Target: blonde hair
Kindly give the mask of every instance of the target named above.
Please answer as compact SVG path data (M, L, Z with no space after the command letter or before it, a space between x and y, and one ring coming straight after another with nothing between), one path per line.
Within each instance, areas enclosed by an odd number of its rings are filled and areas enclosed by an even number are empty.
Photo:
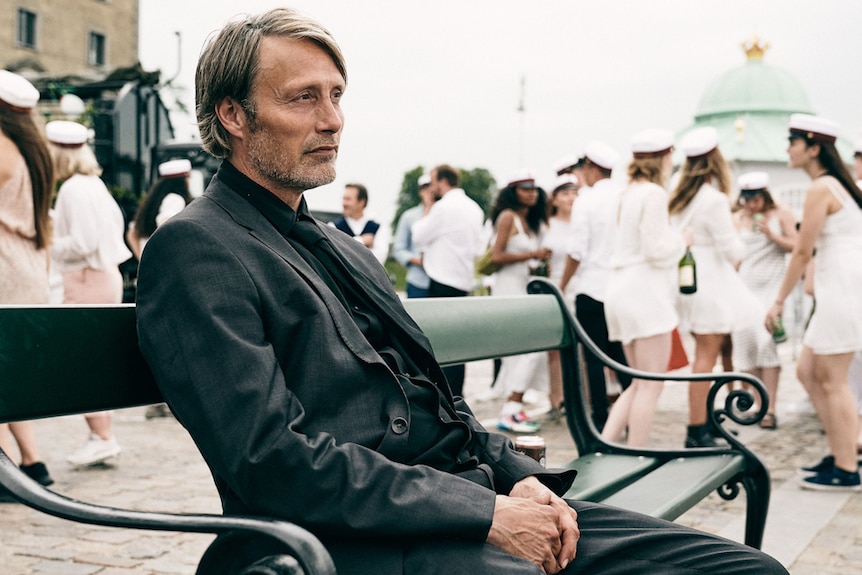
M57 181L62 182L75 175L93 175L100 176L102 171L91 148L86 145L82 145L74 147L57 145L49 141L48 144L49 150L53 159L55 175Z
M669 206L669 214L680 213L691 201L705 183L710 183L724 194L730 195L732 177L728 166L719 149L717 148L707 155L695 158L687 158L682 167L678 184L670 195Z
M312 41L329 54L346 83L347 79L346 67L342 53L330 32L318 23L294 10L286 8L279 8L257 15L247 16L227 24L204 48L199 59L195 77L196 95L196 114L203 148L218 158L230 157L231 151L230 136L218 119L215 110L218 103L229 97L240 105L252 122L256 118L252 89L259 71L259 49L263 38L272 36Z
M629 164L627 170L627 174L630 181L641 180L645 180L656 184L660 186L664 186L664 175L663 170L664 154L659 156L644 158L633 158Z

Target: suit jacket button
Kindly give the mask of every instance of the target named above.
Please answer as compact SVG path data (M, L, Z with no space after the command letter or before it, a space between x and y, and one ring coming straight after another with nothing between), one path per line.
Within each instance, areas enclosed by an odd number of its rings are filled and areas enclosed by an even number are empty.
M402 417L397 417L391 421L391 428L394 433L400 435L405 433L408 428L408 424L406 419Z

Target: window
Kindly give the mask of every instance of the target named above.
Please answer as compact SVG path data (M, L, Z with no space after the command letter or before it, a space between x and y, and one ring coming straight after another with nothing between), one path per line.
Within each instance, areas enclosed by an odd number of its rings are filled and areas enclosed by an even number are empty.
M88 63L93 66L104 66L106 63L105 53L106 43L106 39L104 35L96 32L90 32L89 36L88 57Z
M17 14L17 41L20 46L28 48L36 48L36 25L37 15L33 12L19 8Z

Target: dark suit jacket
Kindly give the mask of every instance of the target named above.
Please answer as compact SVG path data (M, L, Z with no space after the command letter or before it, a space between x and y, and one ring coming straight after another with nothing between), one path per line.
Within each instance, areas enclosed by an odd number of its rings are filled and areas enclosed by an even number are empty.
M215 177L205 194L157 230L146 246L139 272L137 295L138 329L142 350L169 404L195 441L212 472L226 512L282 517L306 527L326 542L340 573L400 573L402 543L419 538L460 538L483 542L490 527L496 493L507 493L520 478L545 472L536 462L514 451L505 437L484 431L461 400L457 404L460 416L474 431L473 453L479 458L495 489L428 466L403 464L410 427L410 406L396 377L367 341L347 311L308 264L253 205ZM387 275L369 250L335 228L321 226L334 244L359 271L375 280L384 296L395 300L400 320L415 325L398 300ZM555 491L566 489L572 478L548 473L542 477Z

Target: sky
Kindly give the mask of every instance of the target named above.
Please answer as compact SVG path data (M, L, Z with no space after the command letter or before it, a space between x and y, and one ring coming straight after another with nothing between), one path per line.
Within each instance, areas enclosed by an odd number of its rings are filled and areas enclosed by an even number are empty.
M290 6L318 20L332 32L347 58L348 86L342 104L346 117L334 183L305 193L310 208L340 211L344 184L361 181L370 189L368 211L387 224L393 217L404 173L422 165L426 171L443 162L465 169L487 168L502 186L510 175L524 168L532 170L545 188L553 184L555 163L563 156L582 151L589 140L603 140L626 158L630 135L648 127L681 131L691 124L704 92L719 76L747 62L740 44L756 35L770 44L763 62L790 72L804 87L814 112L838 122L846 139L862 139L862 3L858 0L654 0L433 0L301 0L285 3L268 0L185 0L168 4L165 0L140 0L139 57L145 70L161 70L163 80L176 76L163 98L170 109L177 138L196 137L194 115L178 112L174 99L194 110L194 72L198 56L208 36L240 13L257 13L279 6Z

